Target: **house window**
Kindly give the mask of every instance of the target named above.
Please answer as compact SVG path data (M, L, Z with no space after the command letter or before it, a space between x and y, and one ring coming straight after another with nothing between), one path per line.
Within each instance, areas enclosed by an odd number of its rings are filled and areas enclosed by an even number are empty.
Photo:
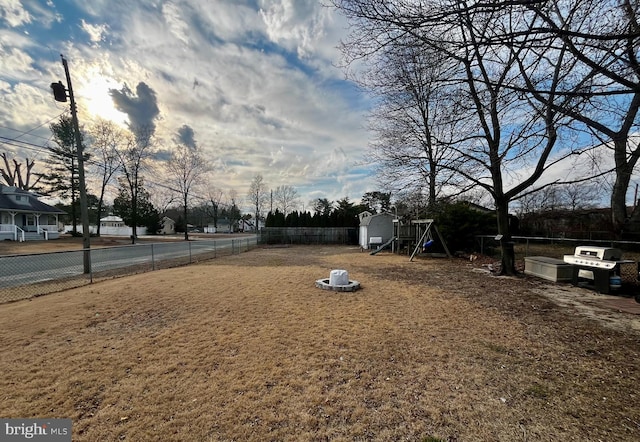
M23 205L28 205L29 203L29 199L27 196L23 195L12 195L11 198L17 203Z

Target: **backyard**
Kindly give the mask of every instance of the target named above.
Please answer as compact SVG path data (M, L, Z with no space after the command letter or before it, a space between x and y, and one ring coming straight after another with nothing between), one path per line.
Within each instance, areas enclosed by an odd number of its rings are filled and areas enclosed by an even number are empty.
M3 338L0 342L0 415L4 417L67 417L73 419L73 440L266 441L389 441L640 440L640 397L638 367L640 347L640 316L615 309L612 303L631 299L598 295L589 290L527 277L508 278L492 275L483 259L415 259L384 252L374 256L352 247L302 246L264 248L188 266L123 277L24 301L0 305ZM330 269L347 269L350 279L359 281L363 289L348 294L317 289L314 281L329 277Z

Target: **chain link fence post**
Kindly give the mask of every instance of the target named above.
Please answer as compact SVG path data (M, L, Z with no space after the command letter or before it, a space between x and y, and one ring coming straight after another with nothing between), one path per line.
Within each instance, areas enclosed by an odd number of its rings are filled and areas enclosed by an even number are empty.
M92 283L93 283L93 274L92 255L92 250L90 249L89 248L87 252L88 254L88 260L89 278L89 282Z

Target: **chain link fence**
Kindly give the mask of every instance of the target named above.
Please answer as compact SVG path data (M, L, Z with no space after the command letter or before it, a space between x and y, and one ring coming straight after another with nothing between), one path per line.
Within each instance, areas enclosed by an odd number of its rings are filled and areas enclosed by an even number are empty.
M640 253L640 242L632 241L605 239L607 240L557 237L537 237L513 236L512 239L516 254L516 259L522 259L527 256L542 255L548 254L551 247L560 258L563 254L573 254L575 247L586 245L620 248L623 252L629 253L634 255ZM497 257L500 257L500 244L495 235L476 235L476 250L481 254Z
M99 280L190 264L219 257L242 253L257 247L256 237L238 239L207 240L168 242L88 249L84 250L18 255L0 256L0 303L26 299L85 285Z

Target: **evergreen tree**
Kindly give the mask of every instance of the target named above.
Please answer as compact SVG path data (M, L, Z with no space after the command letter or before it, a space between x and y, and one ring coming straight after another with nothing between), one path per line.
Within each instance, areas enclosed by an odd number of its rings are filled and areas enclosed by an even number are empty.
M293 211L286 217L285 224L288 227L300 227L299 218L299 214L297 211Z
M114 212L123 219L124 223L130 226L134 226L134 216L136 220L136 226L146 226L148 234L155 234L160 228L160 223L161 217L159 212L153 205L150 200L150 194L141 184L138 186L136 211L134 215L131 192L127 184L121 180L118 195L114 200Z
M363 195L362 200L362 205L366 206L367 210L373 213L380 213L385 212L390 210L391 204L391 192L372 191L374 192L367 192Z
M55 195L62 199L70 201L71 222L73 227L72 234L77 235L77 226L79 215L79 180L77 158L77 152L74 129L71 116L63 115L58 122L50 125L55 145L46 146L49 153L49 172L43 175L43 185L46 189L46 193ZM90 157L84 153L84 160L87 161Z

